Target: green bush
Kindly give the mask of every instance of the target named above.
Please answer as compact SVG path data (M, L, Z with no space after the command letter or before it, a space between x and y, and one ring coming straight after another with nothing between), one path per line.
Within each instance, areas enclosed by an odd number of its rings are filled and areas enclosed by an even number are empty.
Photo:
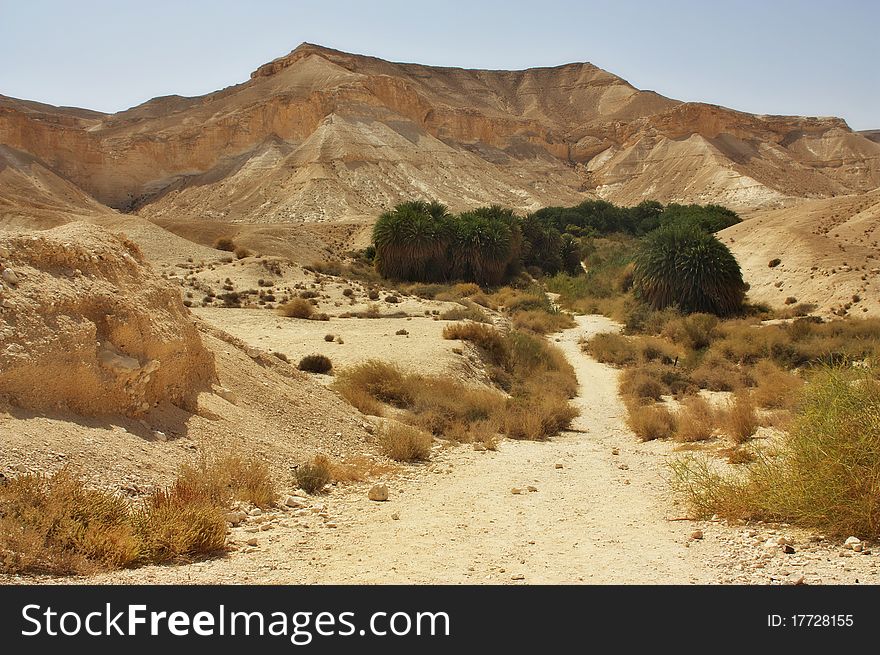
M676 485L700 515L716 514L732 519L752 519L792 523L842 537L849 536L873 537L880 532L880 385L870 372L839 368L823 368L806 386L792 427L775 450L759 451L757 460L748 467L745 476L725 475L713 469L707 461L691 458L677 461L674 465Z
M727 316L741 311L746 290L739 265L729 249L713 235L692 226L671 225L660 229L646 236L635 258L633 285L637 297L657 310L676 305L685 313L701 312Z

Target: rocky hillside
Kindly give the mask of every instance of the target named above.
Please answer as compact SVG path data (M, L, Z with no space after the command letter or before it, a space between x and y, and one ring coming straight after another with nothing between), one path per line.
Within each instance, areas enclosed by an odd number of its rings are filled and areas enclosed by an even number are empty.
M616 76L587 63L514 71L467 70L395 63L304 44L286 56L258 68L247 82L198 98L162 97L113 115L0 98L0 216L51 213L54 204L101 212L99 204L161 221L241 223L293 223L373 218L377 212L413 195L438 199L457 210L493 202L525 210L598 196L629 205L643 200L720 202L736 207L768 207L790 203L792 198L825 197L865 192L880 186L880 145L868 134L854 133L841 119L757 116L706 104L681 102L638 89ZM28 181L40 192L22 192Z
M100 228L82 223L73 223L55 229L0 238L0 345L0 387L4 399L18 406L41 411L70 411L84 415L143 415L162 402L187 409L194 409L196 394L209 388L215 377L213 356L206 350L176 288L154 273L134 243Z
M806 201L789 208L753 212L745 221L720 232L721 238L728 244L742 266L745 278L751 285L749 297L778 307L796 302L814 305L823 312L846 312L854 316L880 316L880 300L876 286L880 281L880 190L865 194Z

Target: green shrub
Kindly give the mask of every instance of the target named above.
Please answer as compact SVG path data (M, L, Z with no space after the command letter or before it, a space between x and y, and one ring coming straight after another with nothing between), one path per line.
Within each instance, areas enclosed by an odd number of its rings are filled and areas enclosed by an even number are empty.
M729 249L714 236L695 227L674 225L659 229L645 237L635 259L633 286L637 296L656 310L676 305L685 313L700 312L727 316L741 311L746 290L739 265Z
M869 372L839 368L825 368L808 382L793 425L775 451L761 451L744 476L721 475L704 460L687 459L675 462L676 486L683 493L700 515L716 514L732 519L756 519L791 523L841 537L849 536L874 537L880 529L880 386Z

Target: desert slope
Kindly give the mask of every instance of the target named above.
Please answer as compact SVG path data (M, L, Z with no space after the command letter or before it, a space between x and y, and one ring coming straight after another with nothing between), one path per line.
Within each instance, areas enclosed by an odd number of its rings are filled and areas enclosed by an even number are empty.
M754 212L743 222L721 232L720 236L731 248L743 268L745 279L751 284L750 297L778 307L791 297L798 302L814 304L824 312L845 311L854 316L877 315L880 311L880 298L876 292L880 279L880 190L866 194L807 201L789 208ZM770 268L770 262L778 258L782 262Z

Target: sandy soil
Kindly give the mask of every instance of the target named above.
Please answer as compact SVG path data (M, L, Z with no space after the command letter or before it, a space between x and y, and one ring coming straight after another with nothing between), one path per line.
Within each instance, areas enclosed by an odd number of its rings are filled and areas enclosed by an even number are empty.
M244 309L195 308L194 313L209 323L247 342L268 351L283 353L295 364L302 357L311 354L323 354L330 357L336 370L371 359L393 361L407 371L438 374L452 374L465 380L485 376L474 350L458 341L443 340L442 331L449 321L437 321L425 316L374 319L336 318L328 322L285 318L273 311ZM343 339L343 343L324 341L327 333ZM409 334L397 335L398 330L406 330ZM458 355L453 349L464 353Z
M150 567L101 575L88 581L100 583L486 583L499 584L558 583L841 583L876 582L878 555L843 552L839 544L819 543L813 535L781 526L728 526L721 523L684 521L683 510L672 498L663 475L663 459L673 454L672 443L638 443L623 424L624 409L616 393L616 371L585 356L577 346L581 336L616 328L607 318L578 316L578 326L559 335L558 343L575 366L582 387L575 401L583 411L573 430L547 443L505 441L498 452L477 452L465 447L439 449L429 465L405 467L402 473L389 479L390 502L378 503L367 500L368 483L338 487L324 497L300 498L303 507L281 509L249 520L231 532L234 551L225 558L172 568ZM796 553L788 556L764 543L785 535L794 545ZM704 538L691 538L699 528Z

